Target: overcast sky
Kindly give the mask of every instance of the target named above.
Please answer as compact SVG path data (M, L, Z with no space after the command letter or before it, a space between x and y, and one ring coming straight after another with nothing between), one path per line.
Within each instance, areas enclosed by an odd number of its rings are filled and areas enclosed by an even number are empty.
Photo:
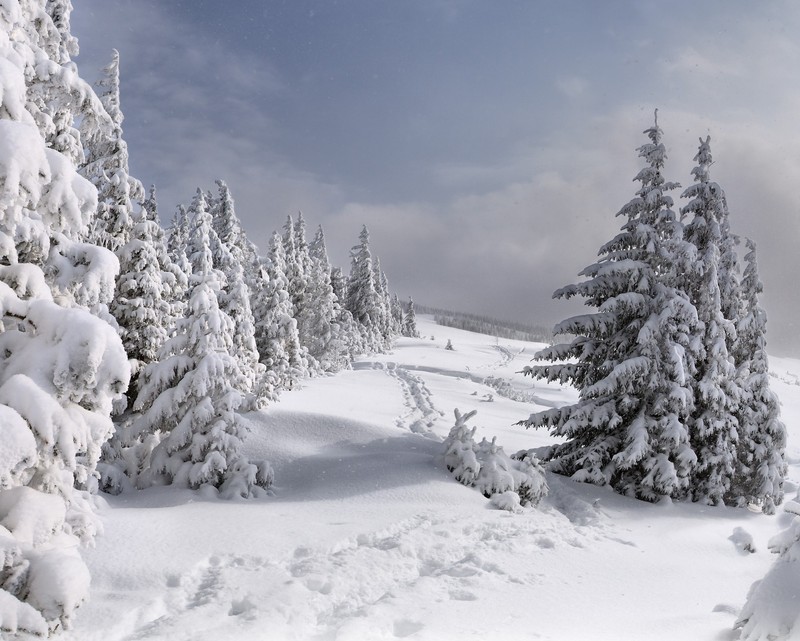
M793 0L774 1L512 0L81 0L73 4L72 27L82 49L76 60L83 78L94 82L115 47L121 54L123 124L135 176L158 188L161 217L168 222L178 202L189 202L198 185L211 190L217 177L228 181L249 237L262 248L288 215L302 209L310 231L323 224L332 261L348 270L347 252L365 223L393 290L420 303L549 325L581 310L578 304L551 300L552 291L572 282L623 222L614 215L636 193L633 178L641 165L636 153L657 107L669 154L665 177L688 186L699 136L712 135L713 177L726 190L734 231L757 241L769 323L770 352L800 354L800 249L800 4Z

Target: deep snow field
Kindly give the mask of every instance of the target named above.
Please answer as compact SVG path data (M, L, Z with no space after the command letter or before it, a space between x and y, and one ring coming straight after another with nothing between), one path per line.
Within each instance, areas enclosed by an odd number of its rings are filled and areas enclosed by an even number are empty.
M308 381L264 411L249 414L248 453L270 460L277 474L273 497L229 503L198 492L161 488L109 498L102 514L105 532L84 555L92 573L91 601L78 610L75 627L60 638L80 641L161 640L457 640L725 640L739 638L731 628L753 582L761 578L775 559L766 542L790 522L781 508L771 517L740 509L707 507L694 504L647 504L548 473L550 494L537 508L515 513L494 509L476 490L459 485L444 468L441 443L453 424L453 410L477 410L478 436L496 437L507 453L552 443L551 436L512 425L536 410L575 398L575 390L532 381L516 373L529 363L538 346L441 327L423 315L417 320L422 339L399 338L393 353L363 358L352 371ZM773 388L783 401L783 419L789 430L787 499L794 498L800 478L800 361L774 358L771 362ZM757 552L739 549L750 535ZM443 349L450 338L454 351Z

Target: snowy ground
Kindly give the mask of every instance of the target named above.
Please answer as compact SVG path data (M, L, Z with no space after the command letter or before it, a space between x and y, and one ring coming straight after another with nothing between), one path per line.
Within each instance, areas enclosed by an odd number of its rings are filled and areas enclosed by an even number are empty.
M453 481L441 461L441 442L453 423L453 409L477 410L478 435L495 436L508 452L549 444L551 437L512 425L532 411L573 398L574 390L532 382L516 374L530 359L537 346L440 327L424 317L418 320L423 339L400 339L392 354L364 359L351 372L306 382L302 390L284 394L279 404L248 416L252 431L248 445L251 454L269 459L276 469L275 496L257 501L224 502L192 492L163 488L109 499L103 514L105 533L85 555L93 576L91 601L79 610L76 625L63 639L107 641L142 639L180 641L452 639L654 640L658 639L727 640L739 637L731 628L752 582L762 577L773 560L766 542L789 522L786 514L769 517L743 510L683 504L653 506L549 474L550 496L537 508L515 514L491 509L482 495ZM774 388L783 401L784 419L790 429L788 498L793 497L800 479L800 440L793 431L800 415L800 360L773 359ZM750 535L757 552L739 549ZM456 350L443 349L449 338Z

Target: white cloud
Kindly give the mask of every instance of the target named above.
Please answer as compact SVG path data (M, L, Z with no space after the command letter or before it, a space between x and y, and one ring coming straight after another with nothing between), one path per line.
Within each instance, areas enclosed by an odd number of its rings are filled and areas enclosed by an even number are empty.
M574 99L581 97L585 94L589 86L587 81L583 78L575 76L571 76L569 77L561 77L556 80L556 86L558 90L569 98Z

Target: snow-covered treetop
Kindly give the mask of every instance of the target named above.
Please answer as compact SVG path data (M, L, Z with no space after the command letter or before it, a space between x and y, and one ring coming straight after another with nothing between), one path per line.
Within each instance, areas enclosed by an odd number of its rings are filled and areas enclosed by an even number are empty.
M694 158L698 165L692 170L692 174L698 182L708 182L709 178L709 168L713 162L710 147L711 138L709 134L704 141L701 137L699 140L700 143L698 151Z
M101 95L101 100L106 110L116 127L120 127L124 118L121 110L120 101L120 81L119 74L120 58L119 53L116 49L112 49L112 61L102 69L104 73L96 85L105 90Z

